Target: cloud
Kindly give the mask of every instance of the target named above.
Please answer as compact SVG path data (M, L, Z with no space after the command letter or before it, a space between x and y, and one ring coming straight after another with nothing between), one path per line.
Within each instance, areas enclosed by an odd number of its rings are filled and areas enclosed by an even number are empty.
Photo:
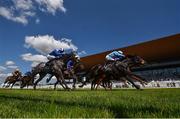
M15 65L15 62L8 60L10 61L7 61L5 62L6 68L15 69L19 67Z
M34 8L33 6L33 2L30 0L12 0L16 9L19 10L30 10Z
M5 65L13 65L16 64L12 61L6 61Z
M57 10L61 11L66 12L66 8L63 6L63 2L65 1L61 0L36 0L37 3L41 6L40 9L42 12L48 12L54 15L55 15L56 11L59 11Z
M64 0L9 0L12 1L12 4L8 6L6 5L2 6L1 4L0 7L0 16L1 16L9 20L26 25L27 25L29 21L28 18L34 17L36 16L37 18L37 11L40 10L40 11L49 13L53 15L58 11L66 12L66 10L63 5ZM36 20L35 22L38 23L41 21L37 19ZM6 3L5 1L4 3Z
M87 54L86 51L82 51L78 52L79 57L80 56L84 56L83 55Z
M32 62L31 66L33 67L40 63L41 62L47 62L48 60L46 56L42 55L32 55L31 53L27 53L22 55L21 56L24 61L28 61Z
M7 66L7 68L13 69L17 69L18 67L19 66L12 65L11 66Z
M0 72L4 72L7 68L3 66L0 66Z
M35 23L38 24L40 23L40 19L36 19Z
M40 53L46 55L52 51L53 49L60 48L64 48L66 50L72 49L73 51L77 51L78 48L74 45L70 39L63 38L60 40L56 40L53 36L45 35L43 36L26 36L25 39L25 47L27 48L31 48L29 47L33 48Z
M40 35L38 36L26 36L25 39L25 44L24 44L26 48L32 48L36 50L37 52L41 54L41 55L38 54L34 55L30 53L22 54L21 57L24 61L28 61L32 62L31 66L33 67L40 63L41 62L47 62L48 60L46 56L45 55L49 54L52 50L60 48L64 48L66 53L68 53L72 51L77 51L78 48L72 43L72 40L64 38L60 39L62 40L57 40L52 36L46 35L40 36ZM81 54L85 52L83 50L83 52Z
M0 7L0 16L2 16L9 20L19 23L21 23L25 25L28 24L27 16L29 16L24 14L23 16L23 14L19 16L15 16L14 11L11 9L3 7Z
M0 74L0 77L6 77L11 75L11 73L3 74L4 73Z
M32 55L31 53L27 53L22 55L21 54L22 59L26 61L31 61L40 62L44 62L48 61L46 57L47 56L41 55Z

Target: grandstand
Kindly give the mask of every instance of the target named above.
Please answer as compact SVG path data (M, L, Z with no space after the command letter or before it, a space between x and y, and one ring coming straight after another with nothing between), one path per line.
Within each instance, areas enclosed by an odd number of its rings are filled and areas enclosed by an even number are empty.
M133 71L138 74L145 77L150 80L179 80L180 78L180 34L175 34L177 35L174 35L157 39L146 42L141 43L134 45L121 48L115 49L108 51L100 53L93 55L87 56L82 58L82 62L85 64L87 69L97 64L101 64L105 62L105 57L106 55L114 50L121 50L126 54L137 55L141 57L147 61L147 64L144 66L134 68Z

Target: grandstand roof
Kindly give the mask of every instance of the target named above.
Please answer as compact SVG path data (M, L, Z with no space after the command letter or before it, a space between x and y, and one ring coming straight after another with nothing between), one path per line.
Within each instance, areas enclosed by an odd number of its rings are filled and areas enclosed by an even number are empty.
M180 34L175 34L177 35L174 35L158 39L146 42L141 43L134 45L121 48L115 49L108 51L100 53L93 55L88 56L81 58L83 63L85 63L86 67L89 68L93 66L94 65L104 63L106 55L114 50L121 50L126 54L136 55L140 56L146 60L146 61L151 63L155 62L156 63L163 62L176 61L180 60Z

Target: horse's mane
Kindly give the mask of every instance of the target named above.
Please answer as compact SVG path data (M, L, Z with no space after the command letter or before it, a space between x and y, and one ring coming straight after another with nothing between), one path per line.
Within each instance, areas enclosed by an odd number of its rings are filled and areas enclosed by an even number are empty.
M133 58L137 55L131 55L129 54L125 56L128 58Z
M45 62L42 62L38 64L34 67L38 67L42 65L45 65Z

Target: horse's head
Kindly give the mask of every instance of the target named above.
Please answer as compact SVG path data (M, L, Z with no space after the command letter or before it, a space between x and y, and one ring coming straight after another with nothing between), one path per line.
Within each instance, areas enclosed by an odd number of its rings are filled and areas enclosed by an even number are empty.
M76 52L72 52L68 54L66 54L65 59L67 59L63 61L66 63L70 60L72 60L75 64L80 62L80 58L77 54Z
M75 62L79 62L80 61L80 57L78 56L76 52L73 52L69 54L71 56L68 58Z
M135 55L127 55L127 59L129 59L131 65L133 66L137 66L144 65L146 63L144 59L139 56Z
M45 66L45 64L46 63L42 62L40 63L34 67L32 67L31 74L31 75L35 76L37 74L42 71Z

